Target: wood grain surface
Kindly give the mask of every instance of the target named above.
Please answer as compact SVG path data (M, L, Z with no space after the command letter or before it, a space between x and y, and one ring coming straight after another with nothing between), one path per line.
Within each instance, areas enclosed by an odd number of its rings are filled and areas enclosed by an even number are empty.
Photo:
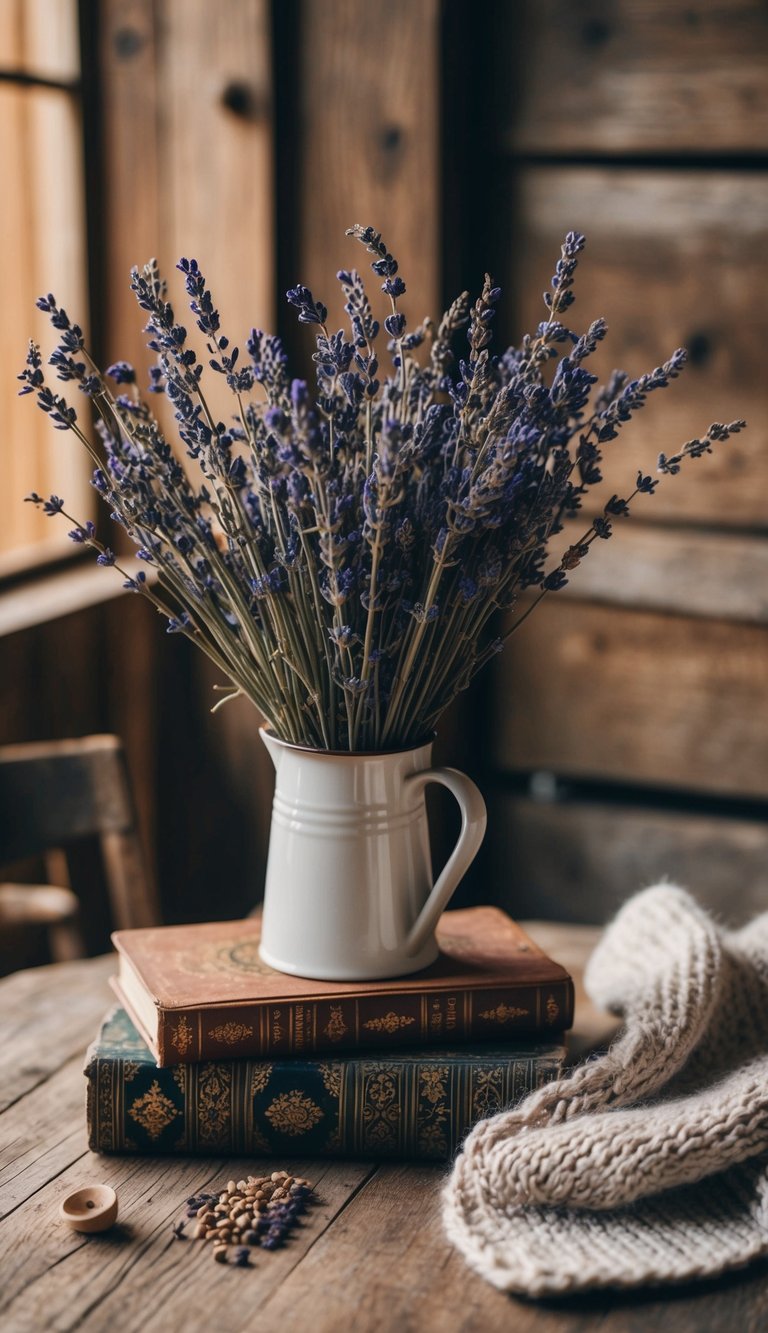
M500 657L493 682L495 717L490 743L497 768L509 770L547 770L557 774L648 785L652 787L755 797L768 795L768 657L764 628L718 620L700 620L566 600L546 599L516 635L508 651Z
M293 273L285 272L290 284L305 282L329 308L329 326L337 329L344 320L343 299L334 275L339 268L357 268L365 277L376 312L380 310L379 282L368 268L369 257L344 231L355 223L375 226L398 261L409 292L404 305L412 328L427 314L438 317L441 225L439 187L440 81L440 6L437 0L391 0L386 6L362 5L356 0L301 0L286 7L291 19L283 58L294 65L282 73L294 89L293 162L283 164L284 172L292 171L291 195L282 214ZM297 345L308 345L307 329Z
M78 23L77 0L59 0L52 6L45 0L3 0L0 10L0 69L21 71L32 76L65 82L75 82L79 76Z
M637 803L578 798L543 802L498 790L489 803L489 826L497 831L489 845L492 864L488 870L499 904L514 915L537 915L570 922L605 922L633 892L666 878L687 888L721 920L740 925L765 909L768 898L768 825L763 817L743 818L641 806Z
M635 519L619 524L611 544L594 543L589 556L576 571L561 595L568 599L690 616L689 634L693 641L697 633L696 620L710 619L768 626L768 543L755 534L733 534L644 523ZM559 539L565 544L573 541L577 526L569 523Z
M189 1192L237 1176L255 1163L216 1159L109 1158L90 1155L85 1146L83 1053L109 1001L106 980L114 960L102 958L21 973L0 983L0 1085L5 1093L0 1140L0 1323L10 1333L82 1329L127 1332L222 1329L277 1333L289 1326L331 1333L345 1327L366 1333L578 1333L599 1326L603 1333L636 1333L672 1320L680 1333L714 1333L726 1327L757 1331L768 1313L768 1277L760 1269L696 1288L618 1296L604 1294L577 1301L536 1305L506 1297L474 1275L445 1240L440 1223L440 1191L446 1174L443 1168L301 1160L276 1163L312 1178L321 1201L284 1251L260 1255L249 1270L219 1267L197 1243L175 1240L170 1231ZM70 1231L57 1217L58 1204L64 1195L86 1182L109 1182L120 1194L118 1226L104 1235L87 1237ZM558 949L577 975L594 936L536 923L531 927L545 947Z
M768 46L768 13L760 0L720 0L716 3L671 3L667 0L588 0L575 6L566 0L524 0L514 5L497 3L495 29L500 109L504 140L514 151L536 153L702 154L764 152L768 138L768 86L765 75Z

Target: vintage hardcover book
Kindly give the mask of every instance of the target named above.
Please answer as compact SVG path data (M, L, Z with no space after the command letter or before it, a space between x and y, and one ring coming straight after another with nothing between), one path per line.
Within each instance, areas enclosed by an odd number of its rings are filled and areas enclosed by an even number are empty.
M232 922L117 931L112 937L119 954L119 973L112 985L160 1066L233 1056L258 1057L475 1040L505 1040L512 1034L559 1033L572 1025L574 988L566 971L544 954L506 914L491 906L445 912L437 931L441 954L433 966L401 979L360 983L312 981L275 971L259 959L259 917Z
M447 1160L473 1123L507 1105L559 1074L566 1050L559 1042L487 1044L344 1057L321 1060L292 1058L270 1061L231 1058L158 1069L151 1053L125 1012L118 1008L109 1015L87 1057L89 1145L94 1152L274 1155L282 1160L295 1155Z

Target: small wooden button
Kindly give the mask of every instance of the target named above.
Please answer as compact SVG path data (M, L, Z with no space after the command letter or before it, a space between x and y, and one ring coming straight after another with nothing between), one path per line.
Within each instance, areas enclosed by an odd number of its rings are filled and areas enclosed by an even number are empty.
M94 1233L104 1231L111 1227L116 1220L118 1212L118 1199L115 1190L105 1185L89 1185L65 1197L60 1206L59 1212L61 1218L77 1231L87 1233Z

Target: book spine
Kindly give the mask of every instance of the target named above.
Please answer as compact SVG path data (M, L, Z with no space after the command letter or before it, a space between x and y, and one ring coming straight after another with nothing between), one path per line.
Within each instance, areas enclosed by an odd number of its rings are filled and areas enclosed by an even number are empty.
M338 1156L444 1161L450 1158L471 1126L559 1074L562 1062L562 1047L550 1053L478 1060L371 1060L268 1062L241 1060L158 1069L147 1062L95 1055L86 1069L89 1085L87 1104L89 1145L93 1152L269 1156Z
M158 1053L161 1066L247 1056L265 1059L368 1048L372 1050L489 1039L503 1042L520 1035L548 1035L568 1029L573 1022L573 987L569 978L553 982L488 989L459 988L451 991L420 993L412 990L384 995L352 996L330 1000L215 1007L184 1012L159 1009Z

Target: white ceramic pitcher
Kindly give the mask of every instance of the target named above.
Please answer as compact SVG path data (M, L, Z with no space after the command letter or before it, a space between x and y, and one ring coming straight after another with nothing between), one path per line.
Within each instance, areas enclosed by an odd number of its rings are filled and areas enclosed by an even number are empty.
M405 751L358 754L319 751L282 742L263 727L260 733L275 766L276 776L260 950L263 960L278 970L310 978L345 981L393 977L416 971L433 962L438 952L434 931L439 917L480 847L486 827L486 808L479 790L469 778L452 768L430 767L432 742ZM461 832L449 860L433 886L424 790L432 781L446 786L458 801L462 816Z

